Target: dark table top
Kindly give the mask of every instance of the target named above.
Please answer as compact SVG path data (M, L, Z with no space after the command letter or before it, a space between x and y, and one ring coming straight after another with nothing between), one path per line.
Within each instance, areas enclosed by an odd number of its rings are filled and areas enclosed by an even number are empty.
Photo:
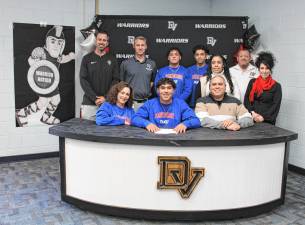
M94 121L84 120L78 118L74 118L49 128L49 133L61 137L89 141L108 143L141 145L166 146L233 146L254 145L271 144L291 141L297 139L298 134L266 123L260 123L256 124L252 127L242 129L239 131L232 131L204 128L192 129L183 134L158 134L150 133L144 129L130 126L97 126Z

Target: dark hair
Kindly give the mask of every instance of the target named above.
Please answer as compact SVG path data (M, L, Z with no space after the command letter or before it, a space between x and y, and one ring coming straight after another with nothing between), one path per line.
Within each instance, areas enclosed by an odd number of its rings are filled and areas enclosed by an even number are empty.
M122 81L112 86L108 92L106 98L108 102L112 104L116 104L117 100L118 93L124 89L126 87L130 89L130 96L128 100L125 105L127 105L127 107L132 107L133 101L133 93L132 89L127 82Z
M258 69L262 63L267 66L270 70L271 72L273 68L276 60L272 53L270 52L263 51L263 52L258 53L258 56L255 61L255 65L256 65Z
M99 34L103 34L107 35L108 40L109 42L110 37L108 32L104 30L99 30L95 33L95 37L99 36L97 35Z
M194 46L192 50L193 54L195 54L197 50L202 50L207 54L209 54L209 52L208 48L204 45L198 45Z
M229 70L229 68L227 64L226 60L223 56L219 54L218 56L217 54L212 56L211 57L209 61L207 72L207 82L211 80L212 74L212 59L215 57L220 57L222 60L224 67L224 75L229 84L230 90L233 95L234 93L234 88L233 84Z
M167 52L167 57L168 57L171 51L178 51L178 52L182 58L182 53L180 49L177 47L171 47Z
M175 88L176 90L176 84L173 79L169 78L161 78L157 83L156 88L157 86L157 89L162 85L168 84L172 86L174 90Z

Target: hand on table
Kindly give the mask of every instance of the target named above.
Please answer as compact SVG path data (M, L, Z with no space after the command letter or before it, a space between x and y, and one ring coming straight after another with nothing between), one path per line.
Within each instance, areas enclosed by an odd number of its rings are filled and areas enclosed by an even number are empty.
M238 123L234 122L233 123L225 128L228 130L235 131L240 130L240 125Z
M150 124L146 126L146 128L149 132L153 132L154 133L160 130L160 128L155 125L156 124L151 123Z
M263 122L264 120L263 116L262 116L259 114L253 111L252 114L251 112L254 121L257 122Z
M178 134L181 133L185 133L187 129L187 127L182 123L178 124L173 130Z
M227 127L233 124L235 122L231 120L224 120L222 123L223 127L227 129Z

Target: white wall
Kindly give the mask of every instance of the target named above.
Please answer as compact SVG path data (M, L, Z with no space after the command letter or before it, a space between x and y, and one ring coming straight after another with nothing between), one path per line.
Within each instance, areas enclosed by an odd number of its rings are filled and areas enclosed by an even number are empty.
M220 16L250 16L250 23L254 23L261 34L261 39L264 45L276 55L278 62L274 71L274 77L282 84L283 92L283 100L278 122L279 126L298 132L300 138L291 144L290 160L291 164L305 168L305 127L300 125L305 123L305 99L303 95L305 88L305 69L303 65L305 58L305 17L303 11L305 4L302 0L296 0L293 4L283 0L255 1L251 0L194 0L190 1L174 0L157 0L153 1L129 0L101 0L99 10L101 15L190 15L207 16L211 15ZM0 156L19 155L55 151L59 150L57 137L48 134L48 127L15 128L14 82L13 59L13 33L12 22L37 23L45 21L49 24L55 24L71 26L75 26L76 40L76 52L77 56L75 68L76 76L76 113L77 117L82 95L78 77L81 55L79 48L79 43L82 39L79 30L89 25L95 12L94 7L94 0L57 0L49 1L29 0L23 4L19 0L1 1L0 6L0 101Z
M54 0L50 1L28 0L25 3L17 0L12 0L8 1L1 1L0 6L0 72L0 157L5 156L28 154L58 151L58 138L48 134L48 126L21 128L15 128L15 108L14 85L13 43L13 31L12 26L13 22L28 23L38 24L42 21L52 24L71 26L75 26L76 41L75 45L76 49L76 62L75 66L76 76L76 96L78 106L80 101L80 92L78 74L80 65L81 55L78 42L82 40L79 30L89 25L95 12L94 4L94 0Z
M58 151L58 138L48 134L48 126L21 128L15 128L15 112L14 79L13 48L13 31L12 26L13 22L40 24L38 23L42 22L60 25L75 26L76 41L75 45L76 51L75 76L76 112L76 116L79 116L79 109L82 99L83 92L79 83L79 71L82 54L79 48L79 44L83 39L79 30L88 26L92 21L95 11L95 0L54 0L50 1L36 0L29 0L23 3L17 0L0 1L0 4L0 87L0 157L7 156L29 154ZM100 14L115 15L209 15L210 11L210 0L192 0L191 5L189 2L178 0L167 0L146 1L134 0L129 1L121 0L100 0Z
M305 6L305 2L301 0L297 0L292 2L284 0L268 0L270 1L260 0L253 1L247 0L212 0L212 15L217 16L250 16L249 22L255 24L258 31L261 35L261 40L265 48L273 52L277 59L277 63L274 69L273 77L281 83L283 92L283 98L280 112L277 123L278 126L297 132L300 135L297 141L292 142L290 154L289 163L300 167L305 168L305 127L301 124L305 124L305 100L304 96L305 90L305 37L305 16L304 12Z
M184 0L100 0L99 9L99 14L104 15L149 15L172 16L209 16L211 7L211 0L192 0L188 1Z

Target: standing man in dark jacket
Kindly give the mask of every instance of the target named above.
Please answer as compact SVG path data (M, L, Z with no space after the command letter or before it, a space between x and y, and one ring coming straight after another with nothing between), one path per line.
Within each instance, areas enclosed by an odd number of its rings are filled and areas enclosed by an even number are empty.
M80 73L80 83L82 88L84 92L83 100L81 110L81 117L85 119L95 120L95 115L96 111L100 105L104 103L106 94L112 85L119 81L119 73L118 64L114 56L109 53L109 36L107 32L103 31L97 33L96 38L96 47L94 51L84 56L81 64Z

